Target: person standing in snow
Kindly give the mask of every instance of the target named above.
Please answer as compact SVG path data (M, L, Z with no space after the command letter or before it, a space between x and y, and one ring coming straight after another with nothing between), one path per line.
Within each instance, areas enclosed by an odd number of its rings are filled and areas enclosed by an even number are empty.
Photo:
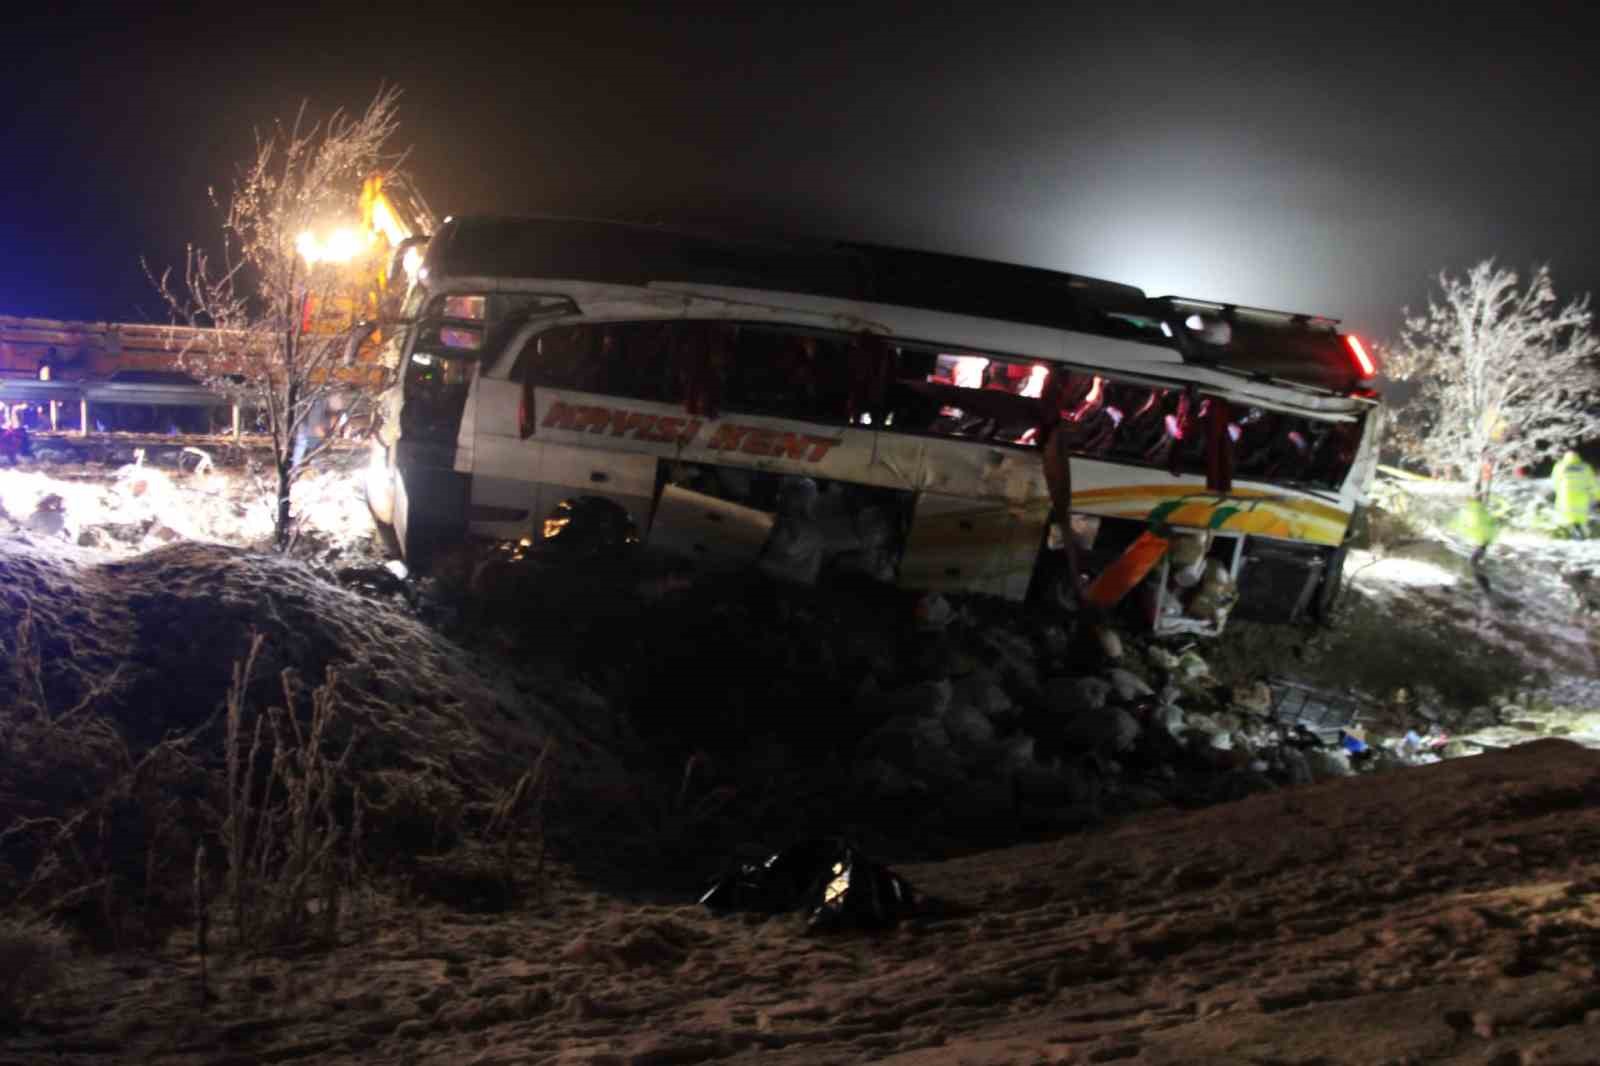
M1471 558L1471 566L1475 580L1486 593L1491 591L1488 579L1481 568L1487 549L1498 533L1497 525L1486 504L1480 499L1473 497L1460 509L1455 518L1455 531L1474 548Z
M1551 475L1556 497L1556 509L1562 526L1572 531L1579 538L1587 538L1590 513L1596 494L1596 481L1593 469L1586 464L1575 450L1569 450L1555 466Z

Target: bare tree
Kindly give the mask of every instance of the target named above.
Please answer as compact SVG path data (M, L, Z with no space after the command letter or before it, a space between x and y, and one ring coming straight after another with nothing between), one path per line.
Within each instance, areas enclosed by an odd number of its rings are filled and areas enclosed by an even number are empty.
M257 130L255 157L241 169L225 206L212 189L212 202L223 214L221 247L215 254L190 245L181 284L175 284L170 267L157 278L145 267L176 322L219 331L181 351L179 364L258 408L271 438L276 480L275 540L280 550L292 543L291 489L300 476L326 453L334 434L313 437L314 425L335 393L352 403L347 413L352 422L369 410L381 382L373 369L347 367L347 349L361 340L361 323L374 308L376 282L386 246L358 227L364 183L375 176L386 184L402 180L403 155L387 148L397 129L398 88L382 88L359 116L337 110L324 121L311 122L304 103L290 124L277 120L265 135Z
M1491 258L1476 264L1463 278L1441 273L1439 298L1430 295L1427 310L1413 315L1408 308L1397 342L1387 351L1386 372L1394 379L1415 383L1416 391L1391 420L1392 436L1402 455L1438 475L1472 482L1478 497L1487 502L1497 471L1547 459L1600 430L1593 406L1600 394L1600 348L1587 295L1559 305L1547 266L1538 267L1524 288L1515 272L1496 266Z

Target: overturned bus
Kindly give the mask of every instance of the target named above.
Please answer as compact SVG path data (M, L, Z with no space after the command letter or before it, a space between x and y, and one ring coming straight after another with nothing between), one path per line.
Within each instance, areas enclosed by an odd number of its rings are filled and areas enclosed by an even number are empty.
M413 562L464 536L514 541L622 535L686 555L705 568L756 566L803 583L840 569L919 589L1071 602L1155 529L1165 550L1136 573L1133 602L1158 632L1217 633L1228 615L1290 621L1325 613L1338 589L1345 542L1376 465L1379 411L1371 356L1332 320L1171 297L1151 298L1135 287L1039 269L877 246L776 247L585 219L449 219L431 239L385 356L398 371L369 469L368 500Z

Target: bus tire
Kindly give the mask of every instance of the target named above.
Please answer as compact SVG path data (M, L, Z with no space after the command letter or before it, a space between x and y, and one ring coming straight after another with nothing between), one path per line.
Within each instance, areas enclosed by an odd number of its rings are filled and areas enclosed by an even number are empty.
M639 540L636 524L627 511L613 501L594 496L581 496L562 501L550 512L541 528L545 544L560 550L592 555L616 552Z

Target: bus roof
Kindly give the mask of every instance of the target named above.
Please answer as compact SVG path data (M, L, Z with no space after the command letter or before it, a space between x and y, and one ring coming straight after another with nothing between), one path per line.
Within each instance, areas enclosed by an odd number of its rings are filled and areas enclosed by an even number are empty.
M1092 277L975 258L864 243L745 239L663 226L577 218L472 216L447 219L430 241L423 265L432 284L452 278L549 278L644 286L654 282L699 284L785 292L922 309L1139 341L1177 350L1185 362L1195 362L1262 379L1276 379L1347 394L1361 389L1334 319L1167 296L1150 298L1139 288ZM1230 339L1213 346L1184 325L1195 315L1228 322Z
M512 218L466 217L447 220L429 245L424 264L433 282L448 277L546 277L643 285L653 282L684 282L790 292L904 306L1165 343L1155 320L1139 321L1148 314L1146 295L1136 287L1072 274L972 258L861 243L812 243L740 240L650 225L555 217Z

